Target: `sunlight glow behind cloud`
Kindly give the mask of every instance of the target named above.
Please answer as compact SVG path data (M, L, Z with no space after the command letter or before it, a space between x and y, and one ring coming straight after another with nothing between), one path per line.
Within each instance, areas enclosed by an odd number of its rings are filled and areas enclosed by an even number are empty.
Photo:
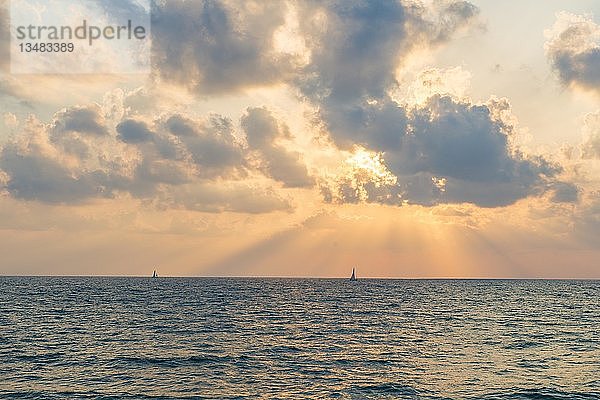
M546 30L519 27L520 43L538 41L539 54L522 54L512 33L495 47L493 38L501 37L497 22L510 17L491 14L467 1L313 1L245 2L233 0L158 1L152 11L152 72L151 76L119 75L20 76L0 71L0 251L13 253L0 267L0 273L48 273L42 259L56 260L53 273L140 274L156 262L164 264L163 274L346 276L349 265L362 264L361 276L543 277L598 276L594 259L600 255L596 240L600 237L599 200L600 124L597 111L578 106L600 94L600 27L596 16L554 9ZM566 144L522 121L542 120L566 128L575 139ZM464 62L472 52L481 55L480 66ZM537 107L514 107L514 98ZM9 21L0 13L0 31ZM81 258L95 260L78 267ZM570 104L561 115L559 104ZM514 46L508 54L501 46Z

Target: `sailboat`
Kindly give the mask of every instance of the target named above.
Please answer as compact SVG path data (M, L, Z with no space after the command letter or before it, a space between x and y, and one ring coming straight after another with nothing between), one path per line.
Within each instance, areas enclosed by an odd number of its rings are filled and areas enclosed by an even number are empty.
M352 269L352 274L350 278L350 281L356 281L355 268Z
M158 276L156 270L154 270L153 273L152 278L157 278Z

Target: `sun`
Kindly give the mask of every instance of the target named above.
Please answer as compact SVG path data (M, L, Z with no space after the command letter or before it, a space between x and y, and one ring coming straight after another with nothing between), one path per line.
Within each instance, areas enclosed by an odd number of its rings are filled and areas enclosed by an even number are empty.
M352 155L346 159L346 163L351 171L356 174L357 173L366 178L377 185L393 185L397 183L397 177L388 170L382 153L369 151L361 147L356 147Z

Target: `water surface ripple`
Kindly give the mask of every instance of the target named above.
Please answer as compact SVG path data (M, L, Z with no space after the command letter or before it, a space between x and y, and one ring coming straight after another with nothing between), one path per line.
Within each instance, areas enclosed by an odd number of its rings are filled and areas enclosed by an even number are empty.
M0 397L30 399L88 398L93 399L149 398L208 399L310 398L315 399L600 399L600 281L396 280L275 279L0 277Z

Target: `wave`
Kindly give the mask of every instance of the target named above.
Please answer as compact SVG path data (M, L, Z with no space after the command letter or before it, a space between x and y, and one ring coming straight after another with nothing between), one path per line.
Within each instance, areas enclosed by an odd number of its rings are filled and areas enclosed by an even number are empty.
M482 397L473 397L473 399L496 400L600 400L600 393L584 392L573 392L542 388L543 389L512 389L502 392L485 395Z
M239 362L246 359L246 356L235 357L227 356L205 355L194 355L192 356L168 357L117 357L111 360L112 363L122 364L123 363L131 365L144 366L153 365L167 367L177 367L189 365L214 364L225 364Z
M418 398L419 392L414 388L408 385L398 384L396 383L386 382L384 383L351 387L350 392L354 392L361 395L392 395L396 398L401 398L407 396L410 398Z

